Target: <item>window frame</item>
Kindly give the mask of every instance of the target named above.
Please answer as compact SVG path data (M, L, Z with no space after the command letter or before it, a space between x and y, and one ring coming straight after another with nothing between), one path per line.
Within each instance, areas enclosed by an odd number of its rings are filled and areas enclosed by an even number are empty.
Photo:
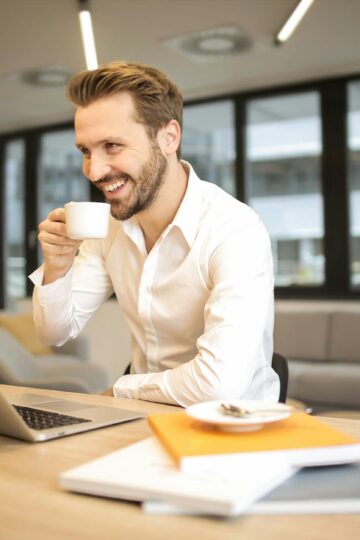
M359 300L360 290L350 289L349 232L349 215L347 161L347 83L360 80L360 73L343 77L337 77L247 91L203 99L185 101L185 106L234 98L235 105L236 175L236 193L239 200L247 202L246 173L246 104L254 99L309 92L318 92L320 101L320 114L322 141L322 150L320 170L324 212L324 238L325 280L323 285L306 286L298 285L275 287L275 299L300 299ZM339 182L336 178L344 178L344 182Z

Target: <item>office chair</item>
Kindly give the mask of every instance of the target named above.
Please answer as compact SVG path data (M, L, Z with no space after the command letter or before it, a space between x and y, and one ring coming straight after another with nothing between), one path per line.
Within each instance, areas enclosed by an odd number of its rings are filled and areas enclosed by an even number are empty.
M288 365L286 358L279 354L274 352L272 359L272 367L279 377L280 381L280 389L279 402L284 403L286 402L288 383L288 378L289 374Z
M279 377L280 381L280 389L279 402L285 403L287 395L288 381L288 363L285 357L284 357L278 353L273 353L272 362L272 367ZM130 363L125 370L124 375L130 374Z
M126 368L123 374L124 375L128 375L130 374L131 364L132 363L129 363Z

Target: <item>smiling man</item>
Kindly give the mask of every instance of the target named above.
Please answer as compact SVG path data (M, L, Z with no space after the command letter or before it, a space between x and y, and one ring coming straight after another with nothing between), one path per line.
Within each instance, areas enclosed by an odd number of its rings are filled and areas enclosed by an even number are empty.
M190 164L181 160L182 97L176 86L160 71L142 64L117 62L75 75L69 86L69 95L76 107L75 121L76 143L83 156L83 174L100 190L111 207L109 234L106 239L78 241L67 239L64 208L53 210L39 226L39 240L43 251L44 265L30 276L34 283L34 319L40 335L47 344L60 345L79 333L93 312L114 292L126 316L132 335L131 374L118 377L109 393L116 396L148 400L187 406L196 402L221 398L278 399L279 381L271 367L273 322L273 277L271 251L268 235L258 217L251 209L212 184L199 179Z

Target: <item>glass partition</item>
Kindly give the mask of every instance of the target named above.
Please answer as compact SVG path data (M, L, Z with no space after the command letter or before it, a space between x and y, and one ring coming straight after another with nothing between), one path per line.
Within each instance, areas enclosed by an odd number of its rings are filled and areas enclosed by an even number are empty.
M246 185L249 203L261 217L271 236L274 259L276 286L309 285L318 285L324 283L324 254L323 241L324 233L323 210L323 197L321 189L320 164L322 148L319 96L317 91L250 100L246 109Z
M182 147L183 158L191 163L200 178L215 183L231 194L236 196L235 164L236 151L235 147L234 110L234 103L230 100L196 105L187 105L184 109L184 121Z
M360 288L360 82L356 81L348 84L348 179L349 199L350 221L350 280L352 288Z
M5 199L4 212L5 212L4 219L5 226L4 235L4 263L5 285L5 304L8 309L12 308L13 301L26 295L26 271L25 248L25 230L24 226L25 212L24 158L25 154L24 140L19 139L7 143L5 147L5 184L4 195Z
M90 197L90 185L88 180L86 180L82 173L82 156L75 146L75 136L73 130L65 130L63 131L49 132L44 134L41 139L41 147L39 169L39 221L42 221L52 209L59 207L70 201L87 201Z

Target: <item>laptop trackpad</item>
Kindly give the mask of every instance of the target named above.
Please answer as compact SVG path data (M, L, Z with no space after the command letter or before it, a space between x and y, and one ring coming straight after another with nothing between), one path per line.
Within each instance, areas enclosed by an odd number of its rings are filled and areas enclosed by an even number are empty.
M81 410L97 408L99 407L95 405L88 405L80 403L70 401L54 400L56 401L42 402L40 407L42 408L56 412L62 413L75 412Z

